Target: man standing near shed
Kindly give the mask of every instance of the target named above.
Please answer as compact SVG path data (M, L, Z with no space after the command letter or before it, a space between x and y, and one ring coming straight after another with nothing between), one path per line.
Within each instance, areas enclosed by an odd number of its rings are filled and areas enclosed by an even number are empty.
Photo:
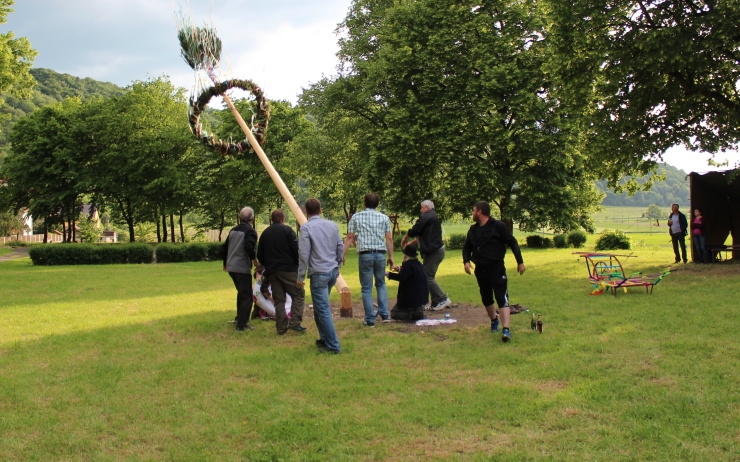
M348 224L348 232L344 244L343 264L346 260L345 257L350 245L356 240L356 246L359 257L359 273L365 317L363 324L369 327L375 327L375 319L378 313L384 322L390 322L391 318L387 308L388 302L387 289L385 279L385 270L386 264L393 266L393 244L390 220L388 216L375 210L379 204L379 196L374 193L368 193L364 199L366 209L353 215ZM379 312L375 313L372 294L373 280L375 284Z
M673 248L675 256L675 263L680 263L682 256L683 263L687 263L687 254L686 250L685 237L687 233L688 223L685 215L679 211L679 205L675 202L672 206L672 212L668 220L669 232L671 236ZM681 254L679 254L679 247L680 245Z
M516 240L505 223L490 217L490 205L486 202L480 201L473 206L473 219L476 223L470 227L463 249L464 270L467 274L471 274L471 260L475 265L475 274L480 291L482 301L491 321L491 332L498 332L500 313L502 328L502 340L505 344L511 340L511 333L509 328L510 314L507 286L507 279L504 261L507 245L512 251L518 264L517 270L520 275L526 272L520 249ZM499 314L497 314L494 304L494 298L499 307Z
M284 224L285 214L281 209L277 209L272 212L270 226L263 231L259 239L257 258L264 267L264 275L271 286L275 309L277 334L282 336L289 330L303 332L307 329L301 325L305 298L305 289L297 286L298 258L298 238L292 228ZM285 307L287 298L286 294L290 295L292 299L290 320L288 320Z
M430 310L437 311L450 306L451 302L447 296L442 290L435 279L438 268L445 256L445 250L442 238L442 230L440 221L436 213L434 203L430 200L423 200L420 205L421 216L403 238L400 247L405 248L407 244L413 244L418 240L418 246L422 259L431 298ZM409 242L408 238L417 238Z

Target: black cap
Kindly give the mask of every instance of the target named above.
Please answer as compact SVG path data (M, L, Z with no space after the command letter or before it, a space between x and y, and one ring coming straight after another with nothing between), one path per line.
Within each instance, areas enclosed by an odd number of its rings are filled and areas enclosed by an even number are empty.
M416 258L417 256L417 247L412 244L408 244L403 250L404 255L405 255L412 258Z

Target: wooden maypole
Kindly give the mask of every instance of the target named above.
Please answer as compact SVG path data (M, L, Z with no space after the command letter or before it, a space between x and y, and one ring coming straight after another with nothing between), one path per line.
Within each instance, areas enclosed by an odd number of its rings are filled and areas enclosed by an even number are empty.
M221 41L217 36L214 29L210 27L193 27L190 21L181 17L179 22L178 35L182 50L182 55L185 60L195 71L202 69L206 71L215 85L217 83L214 71L220 60L221 48ZM225 91L221 95L228 106L246 137L250 145L255 152L295 217L298 224L302 225L308 221L302 210L265 153L250 128L246 123ZM352 317L351 292L341 274L337 277L336 286L341 295L341 316L346 317Z

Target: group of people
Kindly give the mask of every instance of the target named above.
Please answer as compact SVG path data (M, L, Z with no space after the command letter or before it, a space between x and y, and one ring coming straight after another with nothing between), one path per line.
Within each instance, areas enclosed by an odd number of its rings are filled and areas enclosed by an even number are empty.
M289 331L306 332L302 325L305 296L305 278L309 278L315 322L320 336L316 343L320 351L338 355L341 349L332 318L329 300L330 293L346 260L346 252L354 245L359 256L358 263L364 313L363 325L373 328L377 319L388 323L391 319L411 321L423 318L425 309L437 311L450 307L452 303L436 281L436 273L445 256L441 225L431 200L421 202L421 216L402 239L401 243L404 260L401 266L394 265L392 231L389 217L378 211L379 197L373 192L364 197L365 209L353 215L349 221L347 236L342 240L336 224L321 217L321 202L313 197L305 201L307 220L300 228L300 237L286 224L284 212L279 209L272 212L271 223L258 238L252 224L254 212L250 207L243 208L239 215L240 223L232 229L222 247L223 268L231 277L237 291L236 331L253 330L248 321L258 316L258 309L253 303L251 268L261 264L264 283L270 284L275 313L277 335L284 335ZM497 332L500 324L503 343L512 339L509 324L510 315L504 259L507 245L515 255L519 275L526 271L520 249L507 225L491 217L488 202L477 202L473 208L473 224L468 232L462 253L465 273L471 274L472 262L483 305L491 321L491 332ZM389 311L386 278L400 282L396 305ZM286 314L286 300L289 296L292 300L290 316ZM373 298L373 285L376 291L377 311Z
M670 233L675 257L675 263L687 263L687 256L685 238L688 234L689 226L687 218L683 213L679 211L679 204L674 203L668 219L669 233ZM712 258L707 246L705 224L700 208L694 208L694 217L691 224L691 238L693 247L695 254L695 261L702 263L710 263Z

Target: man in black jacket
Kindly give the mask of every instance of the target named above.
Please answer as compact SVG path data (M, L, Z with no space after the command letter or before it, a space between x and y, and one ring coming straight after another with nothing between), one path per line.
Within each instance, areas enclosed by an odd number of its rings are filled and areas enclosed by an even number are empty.
M440 287L435 278L438 268L445 256L445 250L443 245L441 224L434 208L434 203L430 200L423 200L420 207L421 216L403 238L401 242L401 247L418 242L418 247L422 257L423 265L426 274L431 300L430 310L437 311L450 306L451 302L447 296ZM417 238L409 242L408 238Z
M516 240L505 223L490 217L490 205L486 202L481 201L476 203L473 208L473 219L476 223L470 227L463 249L464 270L467 274L471 274L471 260L475 265L475 275L478 283L483 304L491 320L491 332L498 332L499 318L500 313L502 327L502 341L506 343L511 340L511 333L509 328L510 312L507 288L507 279L504 261L507 245L512 250L518 265L517 270L520 275L526 272L520 249ZM495 311L494 298L499 308L499 315Z
M672 206L672 212L668 220L669 232L671 236L675 258L675 263L680 263L682 256L683 263L687 263L687 257L685 239L687 233L688 225L687 220L685 215L679 211L679 205L675 203ZM679 256L679 245L682 253Z
M255 254L255 248L257 240L257 235L251 224L254 214L253 209L245 206L240 212L239 217L240 223L232 229L221 248L223 263L223 270L228 272L237 290L237 306L236 331L254 330L254 328L248 324L253 306L253 297L251 277L252 263L256 265Z
M271 215L271 225L263 231L260 237L257 255L257 259L265 267L264 276L271 286L276 316L276 327L278 335L284 335L288 329L303 333L307 329L301 326L305 296L305 289L297 286L298 254L298 238L292 228L284 224L285 214L281 209L275 209ZM288 320L285 307L287 298L286 293L292 297L290 321Z
M391 311L391 318L395 320L411 321L424 318L423 307L427 304L429 297L429 289L427 283L427 277L424 268L417 258L417 247L411 243L403 247L404 261L398 273L392 272L386 272L386 276L391 280L399 281L399 285L397 298L397 302Z

